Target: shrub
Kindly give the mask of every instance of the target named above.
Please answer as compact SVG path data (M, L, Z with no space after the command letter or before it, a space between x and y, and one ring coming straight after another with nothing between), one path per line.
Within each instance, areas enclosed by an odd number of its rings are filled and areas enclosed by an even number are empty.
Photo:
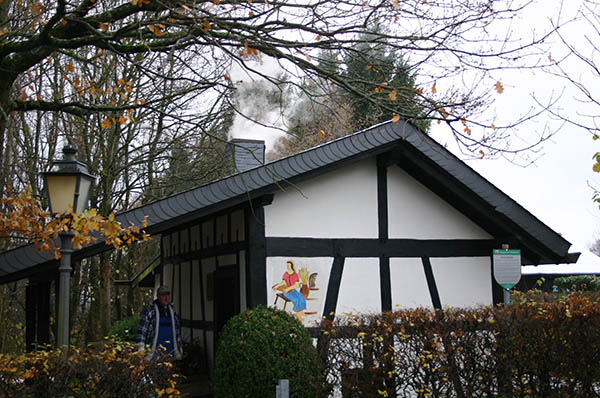
M577 291L586 292L600 292L600 277L593 275L573 275L575 276L561 277L554 279L554 284L559 292L564 292L568 293Z
M197 339L191 342L183 342L183 359L178 363L179 367L179 371L182 375L187 376L198 375L203 373L206 371L205 354L203 346Z
M416 397L491 397L508 396L528 398L584 398L600 396L600 367L595 365L600 362L600 300L595 296L578 292L562 297L534 292L516 296L515 303L507 307L482 307L467 309L434 310L419 308L372 315L342 316L333 321L323 321L318 330L319 351L324 363L329 389L340 389L344 398L380 396L401 398Z
M137 352L137 346L126 343L111 343L99 349L82 349L72 348L66 353L61 350L40 351L16 356L0 354L0 398L19 397L28 397L45 398L66 396L75 398L92 397L148 397L152 396L171 397L180 396L171 364L160 360L148 360L146 352Z
M259 306L242 313L229 320L221 332L217 347L215 362L213 390L215 398L240 397L254 397L258 398L275 397L276 386L279 379L290 379L290 395L296 397L317 397L321 378L321 371L316 350L307 331L297 319L286 312L263 306Z
M139 315L135 315L121 320L116 322L111 329L109 333L109 337L111 340L125 342L135 342L136 338L138 325L139 321Z

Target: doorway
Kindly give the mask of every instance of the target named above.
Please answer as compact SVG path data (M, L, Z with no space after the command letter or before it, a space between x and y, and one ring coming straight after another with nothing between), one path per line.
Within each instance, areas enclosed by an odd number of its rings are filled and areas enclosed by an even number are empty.
M218 340L220 332L227 321L240 312L240 297L239 274L237 265L219 266L214 273L214 288L213 292L214 296L214 328L215 344Z

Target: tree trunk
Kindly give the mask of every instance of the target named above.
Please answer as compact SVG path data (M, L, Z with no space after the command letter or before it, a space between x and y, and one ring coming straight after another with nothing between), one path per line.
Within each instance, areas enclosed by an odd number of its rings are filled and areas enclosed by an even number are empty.
M100 330L103 338L108 333L111 327L112 319L112 305L111 300L112 286L111 269L110 252L105 252L100 255L101 280L100 289Z

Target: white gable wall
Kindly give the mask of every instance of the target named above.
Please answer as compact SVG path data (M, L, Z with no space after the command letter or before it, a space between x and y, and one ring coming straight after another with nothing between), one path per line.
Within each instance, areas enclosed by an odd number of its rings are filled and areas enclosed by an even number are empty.
M438 289L440 300L444 308L449 307L469 307L481 305L492 305L492 284L491 261L490 257L459 257L457 258L431 258L431 265Z
M388 196L389 238L423 239L491 239L492 236L404 171L398 167L389 167L388 172ZM431 258L432 270L442 306L457 307L479 305L487 305L492 303L492 281L490 257L470 258ZM418 294L424 290L418 286L427 287L421 260L416 258L409 266L404 265L405 272L397 268L402 259L391 259L392 287L392 304L402 307L412 307L416 305L432 306L431 299ZM399 287L398 283L413 291L409 294Z
M423 265L420 258L390 258L390 272L392 296L392 309L411 308L422 307L433 308L433 306L426 279Z
M457 210L398 167L389 167L388 172L388 196L389 238L438 239L488 239L492 238L488 233L479 227Z
M375 159L369 159L300 183L296 187L276 192L272 204L265 207L265 231L267 237L338 238L378 239L377 170ZM492 239L489 234L401 169L394 166L388 168L388 222L390 239ZM452 307L492 304L491 266L489 257L475 258L440 258L430 257L431 267L442 307ZM345 258L335 314L381 311L379 260L376 253L370 258ZM392 308L433 307L422 258L389 258L390 268ZM332 258L292 257L298 267L307 266L310 272L318 271L318 291L310 293L307 312L317 310L316 314L309 316L313 321L327 315L318 312L326 295L327 284L326 271L331 269ZM281 279L287 257L271 257L267 259L268 301L271 306L276 298L271 286ZM290 311L291 303L285 308ZM278 301L278 308L284 304Z
M351 313L376 313L381 312L381 305L379 267L379 258L346 258L341 282L339 295L336 310L336 314Z
M376 238L378 233L377 208L377 184L375 159L369 159L303 182L275 193L273 203L265 208L265 232L267 237L353 238Z

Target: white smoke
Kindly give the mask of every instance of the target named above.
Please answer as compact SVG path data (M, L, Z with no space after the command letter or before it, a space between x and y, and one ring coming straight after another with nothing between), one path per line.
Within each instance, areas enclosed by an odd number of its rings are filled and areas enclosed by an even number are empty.
M281 79L284 72L275 59L265 57L260 61L248 62L248 66L260 72L260 74L250 71L239 66L232 71L230 76L236 88L237 111L228 138L239 138L264 140L267 151L271 150L278 139L286 134L287 119L289 104L293 103L289 93L282 92L283 88L269 81L265 76L270 76L277 80Z

